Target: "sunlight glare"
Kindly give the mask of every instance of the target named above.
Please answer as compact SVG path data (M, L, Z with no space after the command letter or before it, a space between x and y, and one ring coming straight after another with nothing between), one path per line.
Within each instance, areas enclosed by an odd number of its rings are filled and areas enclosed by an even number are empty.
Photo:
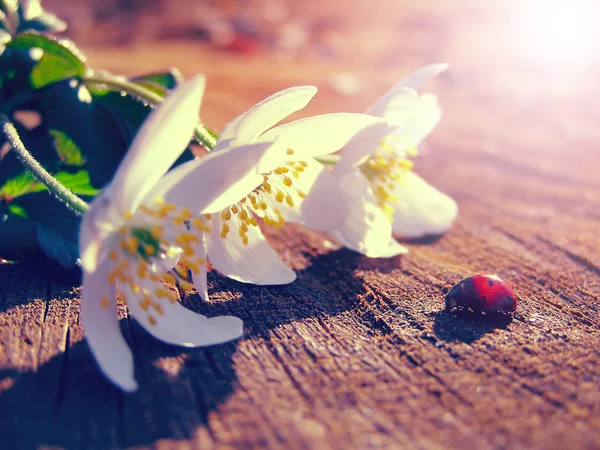
M519 20L516 44L525 52L527 57L543 66L564 70L583 69L597 62L600 55L600 28L599 3L591 0L535 0L527 3L528 7L519 11Z

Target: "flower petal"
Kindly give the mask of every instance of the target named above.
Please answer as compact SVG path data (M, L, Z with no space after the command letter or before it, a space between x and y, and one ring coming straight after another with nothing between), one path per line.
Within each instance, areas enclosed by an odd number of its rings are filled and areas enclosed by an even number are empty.
M119 204L123 211L128 211L134 209L155 184L168 170L188 146L198 121L198 114L205 87L205 76L198 76L174 90L148 117L137 134L131 146L120 165L112 181Z
M136 320L152 335L163 342L186 347L196 347L220 344L240 337L243 333L243 323L239 318L231 316L221 316L210 318L187 309L177 301L172 303L164 298L160 300L160 305L163 311L161 315L150 309L145 311L140 304L140 297L133 293L128 285L123 285L122 289L128 299L127 305ZM151 285L145 287L151 289Z
M417 98L416 94L429 79L437 75L447 69L448 64L442 63L438 63L425 66L419 69L400 81L367 110L368 114L386 118L392 125L397 126L402 124L406 118L406 113L410 112L411 102L415 106Z
M393 232L408 238L414 238L443 233L450 228L457 215L458 209L456 202L450 197L435 188L413 172L409 172L403 179L403 182L394 193L399 199L395 206L395 213L393 223Z
M203 264L198 264L198 271L192 270L192 275L193 281L198 291L198 293L203 300L207 301L208 299L207 279L206 248L204 233L200 232L198 235L200 240L198 244L194 246L195 252L195 256L198 258L203 258L206 262Z
M80 225L79 238L79 249L81 265L88 272L94 272L101 263L107 252L106 240L112 236L115 230L115 224L123 217L112 201L113 195L113 190L109 184L92 202L88 211L84 214Z
M273 196L265 196L265 200L274 208L278 208L286 221L299 223L316 231L332 231L339 227L343 222L348 213L348 205L345 195L336 179L322 164L311 158L307 158L305 162L304 171L300 173L299 178L292 178L292 186L288 187L276 182L278 178L274 175L268 178L273 188L289 193L294 206L290 206L286 201L278 203ZM302 198L300 192L306 196Z
M338 179L342 188L346 193L349 204L349 212L340 227L332 233L333 237L346 247L370 257L378 257L383 255L387 250L391 235L391 222L378 205L367 180L358 169L353 169Z
M377 257L384 258L388 258L397 256L401 254L406 254L410 251L404 246L400 244L393 238L389 242L387 249L381 254Z
M365 112L368 114L383 118L392 126L397 126L403 123L408 118L418 99L418 95L415 90L401 85L398 85L385 94Z
M368 155L374 152L383 139L389 135L393 130L389 127L387 123L377 123L362 130L358 133L345 145L340 154L340 159L334 168L334 172L345 173L350 170L355 166L361 164Z
M449 65L446 63L436 63L429 65L425 66L417 70L402 80L397 84L416 90L414 91L419 91L425 83L435 76L436 76L447 69Z
M212 265L225 276L238 281L260 285L278 285L290 283L296 279L296 274L281 261L276 253L268 244L259 227L250 225L247 232L248 244L244 244L239 234L239 224L237 220L230 220L226 223L231 228L225 239L220 236L223 222L220 218L212 218L211 223L211 231L205 235L208 256Z
M396 129L391 135L391 137L400 137L404 147L406 144L413 145L417 145L424 140L427 136L437 125L441 118L442 112L437 101L437 97L432 94L424 94L419 97L418 102L412 114L404 124Z
M255 105L250 109L227 124L219 136L218 141L235 138L240 143L251 143L264 132L294 112L302 109L307 105L317 92L317 88L313 86L298 86L277 92L264 100Z
M94 274L84 271L83 280L83 287L81 307L81 319L86 335L88 345L100 368L107 378L123 390L130 392L137 390L137 384L134 377L134 361L132 353L121 333L119 322L116 312L115 291L114 285L107 283L107 279L109 268L108 264L104 263L98 267Z
M164 194L166 201L191 210L198 213L208 213L217 212L237 202L247 195L255 188L263 182L263 177L255 170L264 154L273 142L262 142L253 144L239 146L216 152L211 152L207 156L185 163L171 171L167 176L175 178L167 181L168 189Z
M299 120L273 128L262 135L261 140L277 140L278 144L294 151L296 157L306 158L336 152L346 145L352 137L364 129L377 123L381 123L382 119L363 114L343 113L334 113L315 116Z

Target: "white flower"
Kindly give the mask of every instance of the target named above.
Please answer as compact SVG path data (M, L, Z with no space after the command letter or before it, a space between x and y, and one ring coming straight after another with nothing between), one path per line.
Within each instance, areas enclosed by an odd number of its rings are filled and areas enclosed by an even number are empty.
M431 94L418 95L416 91L430 78L446 69L446 64L434 64L421 68L399 83L374 104L366 113L386 119L391 131L384 132L378 136L356 137L342 151L334 172L342 187L351 198L350 211L344 224L332 233L339 242L348 247L371 257L388 257L407 252L406 248L395 241L391 236L392 232L407 238L413 238L443 233L449 229L457 214L457 204L453 199L437 190L413 172L410 157L415 156L418 145L435 127L440 120L441 112L435 96Z
M115 307L115 295L117 290L135 319L155 337L168 343L191 347L222 343L239 337L244 329L240 319L229 316L208 318L186 309L179 303L172 284L178 281L185 286L186 282L165 271L175 267L174 274L185 278L188 269L196 269L206 263L203 252L195 253L194 246L199 239L186 228L191 213L173 203L169 203L156 197L155 191L165 192L176 178L162 178L188 145L198 118L198 112L204 90L204 77L199 77L177 88L145 121L111 182L92 203L89 210L82 219L80 234L80 256L84 271L81 316L89 345L101 369L110 380L124 390L131 391L137 388L132 354L121 334ZM269 144L241 147L212 157L209 161L234 155L242 166L249 154L253 160L265 152ZM225 185L193 194L207 203L215 201L226 189ZM240 169L236 175L243 178L245 171Z
M222 158L203 163L204 158L184 164L167 175L181 179L165 197L186 206L196 213L190 224L202 242L195 248L198 254L207 254L212 265L225 276L242 282L273 285L290 283L296 278L295 273L284 264L267 242L258 225L258 219L271 226L278 228L286 221L298 222L312 229L327 231L337 229L348 214L348 203L344 200L345 196L332 174L313 157L339 151L355 134L378 135L388 127L382 119L362 114L327 114L298 120L274 127L278 122L307 105L317 91L316 87L304 86L283 90L262 101L229 123L218 138L217 144L207 159L240 145L252 146L265 142L276 142L263 158L255 160L254 171L234 184L229 175L246 167L236 158ZM201 200L191 186L201 184L230 185L229 194L210 204ZM192 275L202 297L207 299L206 266L200 266Z

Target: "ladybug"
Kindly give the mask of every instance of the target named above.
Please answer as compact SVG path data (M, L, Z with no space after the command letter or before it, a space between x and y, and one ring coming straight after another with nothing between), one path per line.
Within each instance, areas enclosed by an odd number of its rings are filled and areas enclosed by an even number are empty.
M502 312L506 313L515 311L517 307L517 299L511 287L496 275L475 274L460 281L449 291L445 297L445 307L447 312L456 309L470 309L476 312L483 312L487 313L496 312Z

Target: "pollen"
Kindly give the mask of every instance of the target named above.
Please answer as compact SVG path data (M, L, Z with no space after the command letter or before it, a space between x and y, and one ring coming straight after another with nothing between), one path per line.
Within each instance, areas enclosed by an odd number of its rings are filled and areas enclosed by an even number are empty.
M377 149L359 168L369 181L370 183L378 205L389 218L392 219L395 211L394 204L398 202L398 198L394 193L404 177L413 169L413 162L406 157L416 155L416 149L412 146L397 139L392 140L391 142L399 141L401 145L401 151L397 150L399 144L392 145L389 138L380 143Z
M199 272L200 269L198 264L195 263L195 262L188 259L183 259L180 264L193 272Z
M263 183L256 188L249 194L238 202L220 212L216 217L220 231L220 238L225 239L240 239L244 245L248 245L252 236L252 227L258 227L257 217L261 219L265 225L280 228L285 222L283 214L277 204L293 207L306 197L306 192L297 187L297 181L308 166L307 161L291 160L285 161L270 172L263 175ZM197 219L191 219L191 226L201 231L208 227ZM288 149L286 153L288 157L294 155L294 149ZM205 214L206 219L210 221L214 216Z
M181 288L185 292L189 292L193 291L193 287L192 284L188 282L183 280L179 280L179 284Z
M153 204L142 205L138 209L123 215L122 224L119 228L114 247L109 250L107 261L110 267L106 276L106 282L117 287L121 299L126 303L135 302L144 311L153 311L148 316L148 322L153 325L169 310L165 305L177 302L179 298L175 289L178 285L187 292L193 289L189 281L189 271L199 271L201 265L207 263L203 257L197 257L195 247L201 242L201 238L195 230L205 231L210 230L206 221L208 217L200 218L193 218L190 210L176 207L175 205L160 201ZM166 272L165 263L180 260L170 272ZM107 296L101 298L101 306L105 308L110 304Z
M177 283L177 279L172 275L169 273L165 273L161 275L161 279L166 283L171 285L175 285Z
M164 298L172 302L176 301L177 297L177 295L172 291L162 286L155 289L154 288L154 293L157 298Z

